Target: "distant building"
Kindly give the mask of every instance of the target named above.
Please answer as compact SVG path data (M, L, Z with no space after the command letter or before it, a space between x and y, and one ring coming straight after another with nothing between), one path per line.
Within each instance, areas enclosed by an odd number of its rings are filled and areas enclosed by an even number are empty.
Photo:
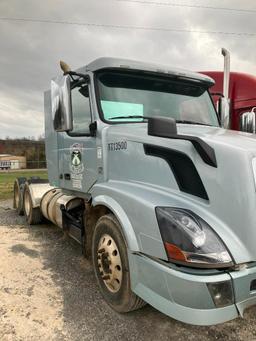
M26 157L24 156L16 156L8 154L0 154L0 169L21 169L26 168Z
M31 169L38 168L46 168L45 145L44 141L36 141L25 139L5 139L7 140L0 139L0 155L3 154L13 155L18 156L22 156L26 158L26 168Z

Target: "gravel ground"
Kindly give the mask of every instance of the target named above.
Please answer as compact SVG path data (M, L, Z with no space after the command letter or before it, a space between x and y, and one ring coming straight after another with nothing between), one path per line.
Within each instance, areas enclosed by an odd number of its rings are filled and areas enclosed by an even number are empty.
M11 201L1 201L0 206L0 340L96 340L201 340L256 340L256 307L250 308L245 314L245 319L240 318L217 326L205 327L200 327L183 324L166 316L149 306L138 311L122 315L116 313L103 301L95 283L94 273L91 264L82 256L79 246L72 240L64 237L60 229L52 225L44 225L28 227L25 222L24 217L18 217L15 211L11 209Z

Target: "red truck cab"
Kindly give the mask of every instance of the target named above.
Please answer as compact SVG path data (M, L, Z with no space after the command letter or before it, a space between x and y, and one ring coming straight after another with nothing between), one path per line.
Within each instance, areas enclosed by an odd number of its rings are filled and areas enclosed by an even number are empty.
M230 111L230 129L239 130L239 123L241 114L251 111L253 107L256 107L256 77L250 74L234 72L230 72L229 87ZM201 71L200 73L204 74L209 76L215 80L215 85L210 88L210 93L223 93L223 79L224 73L220 71ZM220 96L212 95L215 104L216 104Z

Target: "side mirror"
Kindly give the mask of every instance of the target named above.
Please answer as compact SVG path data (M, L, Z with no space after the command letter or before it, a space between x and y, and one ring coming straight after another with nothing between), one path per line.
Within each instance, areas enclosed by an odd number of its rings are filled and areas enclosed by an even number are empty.
M214 96L218 97L217 103L216 107L217 111L221 124L222 127L226 129L228 129L230 126L230 106L229 99L228 99L221 93L210 93L212 97Z
M148 135L162 137L169 137L177 134L177 128L175 119L171 118L161 117L152 117L148 118Z
M219 117L220 122L221 121L222 113L222 98L224 97L222 93L217 92L215 93L210 93L211 96L214 103L216 103L216 110ZM217 97L217 100L214 99L214 97Z
M252 133L256 133L256 111L255 113L256 107L253 107L251 111L243 113L240 117L239 126L240 124L240 130L245 132Z
M61 76L56 79L51 81L51 95L52 111L52 115L53 123L55 131L61 132L66 131L72 130L72 118L71 99L70 76L66 75L67 76Z

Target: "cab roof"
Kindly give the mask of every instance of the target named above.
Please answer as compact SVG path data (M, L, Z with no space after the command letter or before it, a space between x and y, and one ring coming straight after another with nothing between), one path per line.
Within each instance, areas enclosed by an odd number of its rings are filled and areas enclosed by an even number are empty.
M203 75L198 73L163 65L147 63L139 61L124 59L106 57L102 57L95 60L90 63L83 68L79 69L79 71L89 71L93 72L109 68L117 68L131 70L136 70L146 72L151 72L163 74L168 75L173 75L196 81L205 83L211 86L215 83L213 79L206 75Z

